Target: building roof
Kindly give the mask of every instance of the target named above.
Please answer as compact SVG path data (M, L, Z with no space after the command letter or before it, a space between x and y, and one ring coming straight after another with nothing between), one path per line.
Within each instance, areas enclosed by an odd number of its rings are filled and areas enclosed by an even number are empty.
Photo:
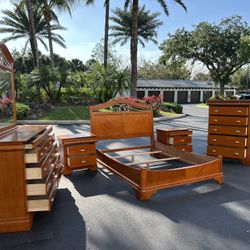
M214 86L212 82L206 81L185 80L150 80L138 79L137 83L137 87L140 88L213 88Z

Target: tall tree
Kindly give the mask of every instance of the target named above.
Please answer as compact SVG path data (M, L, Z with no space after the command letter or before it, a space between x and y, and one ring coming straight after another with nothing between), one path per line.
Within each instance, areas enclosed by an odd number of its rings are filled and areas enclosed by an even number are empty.
M104 35L104 45L103 60L104 68L107 69L108 63L108 58L109 52L108 54L109 44L109 25L110 7L110 0L106 0L104 1L105 9L105 18ZM86 5L89 5L94 4L95 0L86 0Z
M211 24L204 22L198 24L193 31L188 31L184 29L177 30L174 34L170 34L169 37L161 46L163 53L162 60L191 60L194 62L198 61L203 63L209 71L211 79L220 87L220 94L224 96L224 88L230 81L230 76L239 70L243 65L250 63L250 28L247 23L242 21L242 17L237 16L233 16L222 20L219 24Z
M136 97L137 76L137 63L138 43L138 18L139 4L139 0L125 0L125 8L127 8L131 3L132 7L132 32L130 53L131 57L131 91L130 95L133 97ZM166 3L166 0L157 0L157 2L161 5L163 9L165 14L168 16L169 14L168 7ZM186 6L184 4L182 0L173 0L180 5L186 10Z
M25 52L29 43L31 44L30 31L30 24L28 14L25 8L20 8L15 4L12 6L14 7L13 11L9 10L2 10L3 17L0 21L0 33L9 33L10 35L2 40L5 42L22 38L25 38L26 40L24 48L24 52ZM37 5L33 5L33 13L35 32L35 38L44 46L46 50L48 49L46 43L43 41L48 38L47 28L46 26L46 22L43 16L42 9ZM51 33L52 40L60 45L65 48L64 39L59 35L53 32L59 30L64 30L65 28L61 26L56 24L52 24L51 27L52 32Z
M140 44L144 47L146 42L151 41L157 45L157 29L163 24L158 18L160 14L159 12L152 13L148 10L145 10L145 5L139 9L138 16L138 40ZM132 11L126 9L116 8L113 12L114 16L109 19L115 23L110 27L113 32L110 36L114 37L113 43L121 43L121 47L130 40L131 42L132 32Z

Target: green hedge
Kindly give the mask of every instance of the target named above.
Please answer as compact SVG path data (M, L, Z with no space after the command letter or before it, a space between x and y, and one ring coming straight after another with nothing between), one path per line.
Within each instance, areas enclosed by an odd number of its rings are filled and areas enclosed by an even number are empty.
M29 110L30 110L29 106L26 105L22 103L16 103L16 116L18 120L21 120L27 118Z
M178 114L182 114L183 108L183 106L179 104L175 103L164 102L162 105L162 109L168 111L173 112Z

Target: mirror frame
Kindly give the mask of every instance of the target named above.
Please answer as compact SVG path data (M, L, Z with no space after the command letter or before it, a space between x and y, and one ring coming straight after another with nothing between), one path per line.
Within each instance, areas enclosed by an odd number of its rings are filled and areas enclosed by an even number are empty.
M2 128L0 128L0 133L3 132L4 132L13 128L16 127L16 105L15 94L14 75L14 60L10 52L4 43L0 43L0 50L3 55L7 61L9 65L5 65L1 63L0 64L0 69L11 73L11 86L12 94L13 110L13 117L14 119L13 124L7 125L6 127Z

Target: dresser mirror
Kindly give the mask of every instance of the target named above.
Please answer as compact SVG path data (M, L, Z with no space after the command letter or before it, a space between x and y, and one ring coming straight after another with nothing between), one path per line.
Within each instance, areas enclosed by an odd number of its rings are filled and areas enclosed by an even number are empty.
M8 49L4 44L0 43L0 132L1 132L5 131L15 126L16 124L16 116L15 101L14 78L13 65L14 61Z

